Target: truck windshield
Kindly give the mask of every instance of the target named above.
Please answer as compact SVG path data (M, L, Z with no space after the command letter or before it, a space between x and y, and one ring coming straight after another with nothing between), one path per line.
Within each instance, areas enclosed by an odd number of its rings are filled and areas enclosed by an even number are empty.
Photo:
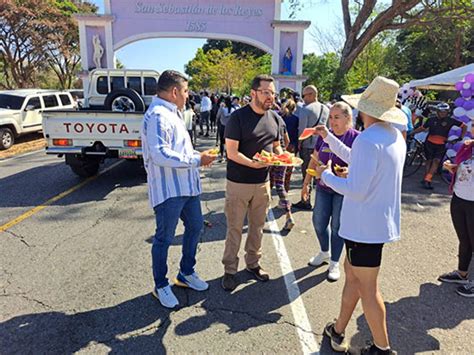
M0 108L10 109L15 110L20 110L25 99L25 97L18 96L5 94L0 94Z

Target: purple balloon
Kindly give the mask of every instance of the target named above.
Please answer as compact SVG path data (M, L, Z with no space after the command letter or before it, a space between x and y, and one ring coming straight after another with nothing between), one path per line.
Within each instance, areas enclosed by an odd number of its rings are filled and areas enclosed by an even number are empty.
M455 86L456 90L460 91L464 88L463 87L464 82L462 81L460 81L456 83Z
M470 83L474 83L474 73L470 73L466 75L464 79L465 81Z
M459 143L454 144L453 148L456 152L459 151L460 147L461 148L463 144L462 142L457 142Z
M458 118L458 120L460 120L462 122L467 124L468 122L469 124L470 118L468 116L464 115Z
M449 137L454 136L452 135L459 137L461 136L462 130L461 128L457 126L453 126L450 130L448 136Z
M474 109L474 99L470 99L472 100L466 101L468 100L464 101L463 108L467 111L472 110L470 109Z
M456 107L463 107L463 106L465 102L465 100L461 97L457 98L454 102Z
M472 95L472 91L470 90L461 90L461 95L465 98L470 98Z

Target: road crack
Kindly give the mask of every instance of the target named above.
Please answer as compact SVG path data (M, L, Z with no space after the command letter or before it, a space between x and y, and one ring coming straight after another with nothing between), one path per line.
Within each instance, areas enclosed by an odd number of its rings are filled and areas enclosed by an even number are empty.
M25 237L15 233L9 230L5 230L4 232L11 235L12 236L16 238L21 242L28 247L34 247L34 245L30 245L26 240Z
M122 198L116 198L110 207L105 210L103 214L94 221L90 226L85 229L78 232L64 239L57 243L56 244L46 257L47 258L51 257L52 254L61 246L72 239L73 239L89 231L97 226L109 215L114 212L115 208L117 204L121 199Z
M19 294L19 296L20 296L26 300L30 302L32 302L36 303L49 310L53 310L54 308L41 301L34 298L31 298L29 297L25 294Z

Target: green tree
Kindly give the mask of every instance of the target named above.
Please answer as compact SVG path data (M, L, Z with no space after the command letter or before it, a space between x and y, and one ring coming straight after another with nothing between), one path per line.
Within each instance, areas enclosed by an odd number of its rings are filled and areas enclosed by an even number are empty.
M424 27L416 26L412 28L403 30L398 34L394 48L394 54L399 60L394 63L394 67L399 71L404 71L412 78L421 78L437 74L441 72L447 71L466 64L474 62L474 23L471 21L455 21L445 20L434 23L427 32Z
M85 2L44 0L9 0L0 2L0 63L2 61L3 79L0 85L5 88L22 88L40 86L40 72L53 70L58 79L58 86L63 88L70 87L75 76L75 69L79 60L78 35L78 28L72 18L72 14L81 11L93 11L95 7Z
M48 63L50 67L54 72L58 79L60 88L71 88L74 80L76 80L76 75L79 69L80 55L78 27L73 15L79 13L91 13L96 12L97 7L87 2L63 0L53 0L52 5L58 9L61 15L55 25L56 29L54 33L54 37L48 46Z
M313 53L311 54L304 55L303 60L303 74L309 77L308 78L304 85L314 85L318 88L319 94L319 100L324 101L331 99L332 87L336 71L338 67L339 59L338 55L335 53L326 53L320 56L318 56Z
M204 44L203 49L205 53L213 49L218 49L222 51L226 48L231 48L231 52L238 55L242 55L245 53L249 54L255 57L260 57L266 55L265 51L251 45L245 43L232 41L228 40L220 40L208 39L206 43Z
M362 2L358 0L341 0L344 29L344 43L340 53L339 66L334 81L334 91L341 92L347 88L346 76L357 58L371 41L384 31L406 29L415 26L422 26L427 30L432 25L442 19L464 20L471 21L474 13L474 6L471 0L442 0L436 1L414 0L394 0L390 2L373 0L366 0ZM290 0L293 18L304 3L310 2L310 0Z
M195 57L186 65L185 72L191 78L190 83L190 88L196 92L205 88L210 90L242 95L249 91L251 81L254 76L261 73L270 73L271 63L271 55L266 55L256 58L250 54L244 53L239 54L233 53L231 47L226 47L222 49L211 49L206 53L202 47L198 49Z

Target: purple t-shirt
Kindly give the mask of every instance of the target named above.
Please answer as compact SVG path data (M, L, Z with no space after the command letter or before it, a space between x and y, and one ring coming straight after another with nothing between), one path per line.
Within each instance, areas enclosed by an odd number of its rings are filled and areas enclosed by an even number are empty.
M346 167L348 165L330 150L329 146L320 135L317 139L315 146L315 149L318 153L320 161L325 164L330 160L332 160L332 169L335 174L334 167L336 164L342 167ZM354 141L360 132L352 128L344 134L340 136L334 135L347 146L352 147ZM332 189L322 183L321 180L317 180L317 188L324 190L328 192L334 192Z

